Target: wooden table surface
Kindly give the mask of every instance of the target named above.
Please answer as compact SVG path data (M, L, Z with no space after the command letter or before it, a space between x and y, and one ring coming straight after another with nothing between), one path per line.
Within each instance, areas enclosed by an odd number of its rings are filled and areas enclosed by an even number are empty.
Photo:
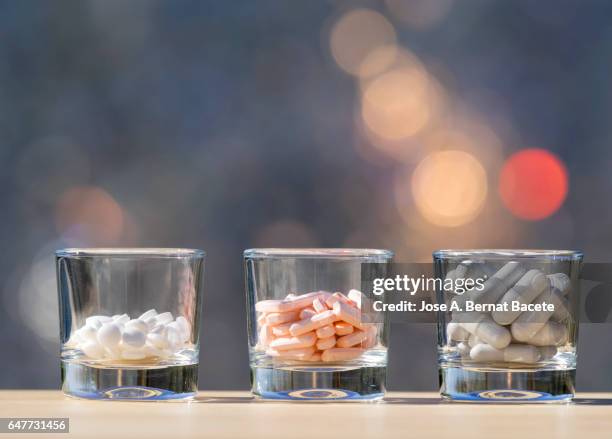
M0 434L0 439L7 437L25 438L29 437L122 438L138 437L171 439L180 437L195 438L313 438L342 437L427 438L479 439L502 438L612 438L612 393L581 393L573 403L532 405L476 404L442 402L436 393L390 393L383 403L338 403L266 402L253 400L247 392L204 391L192 402L131 402L79 400L65 397L58 391L0 390L0 417L70 417L70 434Z

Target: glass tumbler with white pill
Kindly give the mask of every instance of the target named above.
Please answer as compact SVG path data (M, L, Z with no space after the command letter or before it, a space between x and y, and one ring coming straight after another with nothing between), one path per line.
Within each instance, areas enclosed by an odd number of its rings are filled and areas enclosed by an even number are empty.
M252 391L255 396L265 399L306 401L324 401L377 400L384 396L387 361L388 321L384 315L377 319L366 318L368 297L361 292L363 273L374 268L385 271L394 254L387 250L359 249L249 249L244 252L247 305L247 315Z
M436 276L436 296L438 303L447 307L438 314L438 351L441 394L444 398L458 401L495 402L550 402L571 400L575 394L576 349L578 325L579 279L583 256L580 251L558 250L440 250L433 253Z
M134 248L73 248L56 251L56 262L60 316L61 366L62 390L69 396L93 399L144 400L163 400L189 398L197 393L199 348L198 325L202 295L205 254L202 250L184 249Z

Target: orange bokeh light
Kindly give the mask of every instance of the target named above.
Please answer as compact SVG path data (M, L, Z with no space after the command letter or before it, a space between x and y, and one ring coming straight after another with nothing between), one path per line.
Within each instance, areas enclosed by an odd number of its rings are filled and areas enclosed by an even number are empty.
M568 189L568 176L566 168L561 160L553 154L543 149L525 149L511 156L505 163L501 171L499 182L499 192L505 206L516 216L522 219L534 221L543 219L551 215L559 209L566 197Z

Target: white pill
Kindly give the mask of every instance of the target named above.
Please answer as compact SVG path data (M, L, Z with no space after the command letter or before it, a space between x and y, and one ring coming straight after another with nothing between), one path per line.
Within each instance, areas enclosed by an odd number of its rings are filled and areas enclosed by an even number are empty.
M113 321L118 324L120 325L124 325L126 323L130 320L130 318L128 314L123 314L119 315L113 316Z
M175 351L181 347L182 343L182 336L178 328L171 324L166 325L165 336L168 346L170 350Z
M157 315L157 311L154 309L150 309L139 316L139 319L143 321L147 321L149 318L154 317Z
M163 354L163 350L151 345L147 343L143 349L146 357L161 357L165 354Z
M540 358L540 352L538 348L530 345L516 344L512 344L503 349L497 349L492 346L485 344L478 344L471 349L470 356L474 361L491 362L511 362L526 363L530 364L538 362Z
M512 288L506 292L498 303L503 304L507 307L507 311L493 311L491 315L494 321L501 325L509 325L521 315L521 311L512 310L512 302L517 302L521 304L529 304L534 301L537 297L550 287L548 279L541 271L534 269L524 274Z
M182 331L185 337L185 341L186 341L190 338L191 334L191 326L187 319L186 318L182 316L178 316L176 319L176 323L178 324Z
M490 304L497 303L502 296L524 275L526 271L518 262L510 261L484 282L482 290L475 288L471 290L469 296L474 302ZM462 295L467 297L467 294Z
M156 334L163 334L163 333L165 330L166 325L162 324L156 324L154 327L149 330L149 333Z
M148 330L148 325L142 320L138 319L134 319L125 323L125 329L136 329L142 332L147 332Z
M146 333L136 328L126 328L122 334L122 342L126 347L130 347L137 348L141 347L145 344L146 338Z
M547 276L551 284L552 288L557 289L563 295L567 295L571 286L571 281L569 277L564 273L554 273L556 274L551 274Z
M148 334L147 337L147 344L149 344L160 350L167 349L168 345L166 338L161 334Z
M85 325L77 331L79 339L84 342L89 341L97 341L97 327L92 326L88 325Z
M144 349L127 349L122 351L121 356L123 359L128 360L140 360L146 358L146 354Z
M95 359L100 359L104 357L105 353L104 348L97 343L92 341L88 341L81 345L81 349L88 358Z
M157 325L158 324L167 324L173 321L174 319L171 312L164 312L164 313L157 315L155 319Z
M568 338L568 330L565 324L549 321L530 339L526 342L535 346L559 346L565 344Z
M476 312L467 312L465 313L456 313L454 317L461 325L465 329L486 343L491 345L498 349L502 349L509 345L511 341L511 333L504 327L499 325L490 318L489 315Z
M113 360L120 359L121 357L121 351L118 347L110 348L106 347L105 349L104 347L105 354L105 358L111 359Z
M100 315L94 315L96 316L91 316L86 319L86 325L94 327L96 329L100 328L104 322L112 321L111 317Z
M97 332L97 340L103 347L108 348L112 348L118 345L121 340L122 336L121 331L119 325L113 322L109 322L104 324Z
M470 338L470 333L462 327L456 322L451 322L447 324L447 337L449 340L460 341L466 341Z

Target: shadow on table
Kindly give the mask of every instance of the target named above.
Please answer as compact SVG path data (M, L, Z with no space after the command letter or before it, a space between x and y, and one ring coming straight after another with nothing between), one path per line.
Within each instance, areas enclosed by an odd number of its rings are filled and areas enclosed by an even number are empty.
M196 403L231 404L236 404L255 403L259 404L282 403L286 403L288 400L274 400L272 399L266 400L255 398L251 396L213 396L199 395L192 401ZM377 403L384 404L422 405L435 405L444 403L446 402L438 398L403 397L389 397ZM356 401L320 400L316 403L322 403L327 404L331 403L354 404L363 404L365 401ZM291 400L292 404L312 403L314 400L307 400L301 401Z
M612 406L612 398L576 398L574 399L573 399L572 403L578 405L600 405L604 406L608 405Z

